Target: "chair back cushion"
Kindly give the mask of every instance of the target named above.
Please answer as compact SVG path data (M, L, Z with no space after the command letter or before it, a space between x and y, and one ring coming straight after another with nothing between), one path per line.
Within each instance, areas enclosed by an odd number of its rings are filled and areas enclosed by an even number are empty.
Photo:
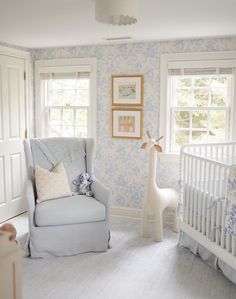
M31 139L30 142L31 151L33 166L37 165L45 169L50 170L60 163L63 163L67 174L69 183L72 191L76 191L77 187L73 184L73 180L77 179L82 172L86 172L86 139L74 138L66 138L61 137L57 138L53 138Z
M62 163L59 163L50 171L40 167L40 166L36 165L35 168L35 178L37 194L38 198L37 199L37 203L48 200L58 198L64 197L72 195L70 186L68 182L68 179L67 174L64 167Z

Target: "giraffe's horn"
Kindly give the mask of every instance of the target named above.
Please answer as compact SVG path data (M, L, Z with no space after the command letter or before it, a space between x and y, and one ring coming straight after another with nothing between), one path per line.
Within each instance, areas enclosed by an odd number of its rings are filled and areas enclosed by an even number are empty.
M156 144L158 142L163 138L165 137L163 136L160 137L155 140Z

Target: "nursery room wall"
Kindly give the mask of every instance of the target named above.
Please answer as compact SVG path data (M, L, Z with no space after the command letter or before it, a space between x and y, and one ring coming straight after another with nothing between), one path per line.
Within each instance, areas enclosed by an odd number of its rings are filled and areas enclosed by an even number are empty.
M144 139L147 128L155 136L159 135L159 115L163 112L159 110L160 88L160 59L162 54L167 53L230 51L236 50L236 37L230 37L226 38L214 38L179 40L153 42L104 45L78 46L58 48L52 48L32 49L31 52L33 62L44 59L74 58L79 57L97 57L97 121L95 175L103 182L113 190L113 199L112 206L139 209L142 205L147 179L148 157L145 152L140 148L142 140L120 139L115 139L111 138L111 76L114 74L144 74L144 94L143 123ZM157 172L157 180L161 187L171 187L178 188L178 162L174 159L170 157L165 157L158 163Z

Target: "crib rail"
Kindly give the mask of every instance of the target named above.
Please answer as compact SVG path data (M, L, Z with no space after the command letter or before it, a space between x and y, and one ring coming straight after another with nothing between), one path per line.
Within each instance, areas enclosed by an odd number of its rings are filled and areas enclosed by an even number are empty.
M236 141L229 143L206 144L194 145L189 145L185 146L181 149L180 172L181 191L180 200L182 206L181 221L223 249L227 252L234 256L236 255L236 238L225 234L226 208L226 203L228 180L229 170L231 165L236 164Z

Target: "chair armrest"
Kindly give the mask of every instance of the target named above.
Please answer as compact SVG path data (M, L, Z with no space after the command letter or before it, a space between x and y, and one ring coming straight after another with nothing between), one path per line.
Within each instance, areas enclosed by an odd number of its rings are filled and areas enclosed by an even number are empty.
M99 201L105 205L107 214L107 219L109 219L110 213L110 203L112 195L112 194L111 190L105 187L102 183L95 179L92 183L91 186L91 190L94 194L94 197Z
M29 227L30 228L35 226L34 218L35 206L35 198L33 184L31 180L29 179L28 179L25 184L24 191L24 196L27 202L28 211Z

